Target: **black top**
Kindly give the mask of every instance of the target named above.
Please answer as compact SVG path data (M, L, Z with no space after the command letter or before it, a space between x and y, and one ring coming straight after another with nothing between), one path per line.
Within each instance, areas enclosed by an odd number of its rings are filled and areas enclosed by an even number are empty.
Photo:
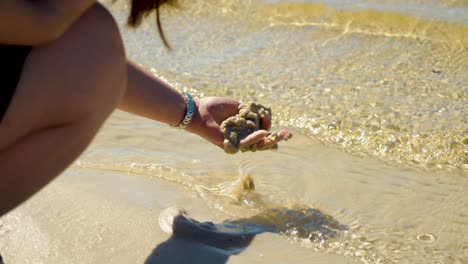
M0 84L0 121L2 120L5 113L8 107L16 89L22 70L25 60L31 50L31 46L20 46L6 45L0 44L0 77L1 75Z

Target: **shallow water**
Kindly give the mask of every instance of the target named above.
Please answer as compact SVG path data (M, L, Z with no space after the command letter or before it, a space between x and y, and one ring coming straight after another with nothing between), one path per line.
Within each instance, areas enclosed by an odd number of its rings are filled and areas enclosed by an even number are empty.
M201 1L194 4L182 2L179 9L167 10L164 20L166 32L175 51L166 52L153 32L155 24L147 22L143 30L129 32L124 28L129 55L172 83L193 88L203 95L226 94L246 100L254 99L270 103L275 110L277 124L297 127L325 143L340 147L349 152L399 162L408 165L467 168L467 147L468 115L466 109L468 93L468 8L463 1L449 5L432 1L395 5L380 1L352 6L345 1L332 1L332 5L309 3L284 3L268 4L225 1ZM420 8L419 16L408 16L416 6ZM458 23L450 22L454 19L441 20L443 17L457 17ZM436 12L432 20L424 18Z
M363 263L468 263L468 2L464 1L329 1L180 1L179 8L162 10L163 25L173 50L169 52L162 47L151 18L137 32L124 27L126 11L123 3L107 4L120 22L129 57L182 90L188 89L198 96L227 95L246 100L254 100L272 107L274 116L274 129L289 128L296 136L273 152L224 155L198 138L143 119L119 112L112 117L93 145L77 163L77 167L125 171L178 183L205 200L211 207L233 216L229 223L248 223L283 233L300 246L345 256ZM255 184L255 191L242 190L242 180L250 176Z

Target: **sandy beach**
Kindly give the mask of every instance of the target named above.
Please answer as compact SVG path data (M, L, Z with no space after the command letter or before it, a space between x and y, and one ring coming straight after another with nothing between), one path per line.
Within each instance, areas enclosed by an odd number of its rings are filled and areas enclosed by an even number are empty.
M176 205L183 206L194 219L219 223L226 220L226 215L211 209L200 199L189 195L179 187L156 179L150 180L144 177L109 171L70 169L32 199L1 219L0 228L2 254L6 263L335 263L353 263L343 257L316 252L292 244L278 234L270 233L259 234L242 243L229 241L230 237L222 233L202 233L196 236L186 235L172 236L161 229L158 220L160 213L167 208ZM187 224L179 222L179 227Z
M295 137L280 145L278 150L230 155L194 135L142 118L119 111L111 116L88 149L59 177L28 201L0 219L0 252L6 264L39 263L278 263L467 264L468 258L468 5L465 0L420 0L416 1L370 0L355 1L329 0L279 1L181 0L179 6L161 9L161 21L172 51L166 50L157 34L153 15L137 30L127 27L128 2L105 0L105 4L119 24L128 57L178 90L189 92L195 97L224 96L260 103L272 108L272 131L290 130ZM251 179L256 187L253 191L242 187L244 179Z

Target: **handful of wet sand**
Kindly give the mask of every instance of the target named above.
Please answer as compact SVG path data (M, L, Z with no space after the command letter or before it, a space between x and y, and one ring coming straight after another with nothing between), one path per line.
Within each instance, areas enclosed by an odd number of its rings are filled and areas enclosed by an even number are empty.
M224 137L224 149L226 153L234 154L240 150L241 152L252 151L274 149L278 148L278 144L272 144L273 142L277 142L283 140L287 140L291 138L292 134L285 130L282 130L275 132L268 133L264 139L260 142L248 144L242 141L254 132L265 129L262 126L262 118L267 117L271 120L271 109L259 104L253 103L239 104L239 113L223 121L220 127Z

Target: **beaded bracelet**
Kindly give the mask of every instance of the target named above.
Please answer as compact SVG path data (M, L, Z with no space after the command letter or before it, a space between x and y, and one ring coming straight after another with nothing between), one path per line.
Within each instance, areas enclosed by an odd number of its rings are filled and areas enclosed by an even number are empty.
M193 117L194 111L194 101L191 94L187 93L185 93L183 94L184 98L184 101L186 105L186 109L187 109L184 117L182 121L179 125L173 126L172 127L180 129L185 129L190 123Z

